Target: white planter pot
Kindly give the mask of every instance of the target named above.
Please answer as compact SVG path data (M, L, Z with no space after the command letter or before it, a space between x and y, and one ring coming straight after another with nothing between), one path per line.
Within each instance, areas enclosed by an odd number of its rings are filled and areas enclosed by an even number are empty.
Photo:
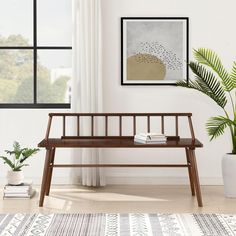
M8 184L13 185L19 185L23 183L24 178L23 171L14 171L10 170L12 171L8 171L7 176L7 180Z
M236 198L236 154L225 154L222 159L222 172L223 176L224 188L225 196L231 198Z

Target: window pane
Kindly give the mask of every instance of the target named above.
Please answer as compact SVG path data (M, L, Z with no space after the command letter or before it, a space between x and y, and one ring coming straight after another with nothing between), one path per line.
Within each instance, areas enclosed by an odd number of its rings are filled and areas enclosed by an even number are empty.
M72 42L72 0L40 0L37 5L38 13L38 46L71 46Z
M71 50L38 50L38 72L37 99L38 103L70 103L71 89L70 87L72 71L71 66Z
M32 50L0 50L0 59L1 57L0 64L0 103L33 103L33 54Z
M33 35L33 0L2 0L0 10L0 46L23 46L32 45L33 39L32 41Z

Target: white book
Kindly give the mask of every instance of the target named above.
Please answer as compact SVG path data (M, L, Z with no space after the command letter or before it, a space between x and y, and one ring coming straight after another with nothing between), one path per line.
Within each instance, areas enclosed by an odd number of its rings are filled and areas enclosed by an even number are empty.
M146 138L137 136L133 138L138 139L146 141L165 141L168 139L166 137L154 138L147 138L149 137Z
M139 139L134 139L134 142L146 144L163 144L167 142L165 141L157 141L151 140L147 141Z
M31 195L28 193L5 193L4 196L7 197L27 197Z
M136 135L147 137L147 136L154 137L161 137L165 136L165 134L159 133L153 133L147 132L149 133L139 133Z
M31 191L29 190L23 191L17 190L19 191L14 191L4 190L3 192L6 194L19 194L17 193L22 194L27 194Z
M10 199L27 199L31 198L35 195L36 191L34 190L33 190L29 193L31 194L11 194L7 193L9 194L4 194L3 196L4 200L5 198Z
M167 137L163 134L151 133L141 133L137 134L133 137L145 140L165 140L166 138Z
M161 137L151 137L147 136L147 137L136 135L135 136L135 137L133 138L142 140L147 141L166 141L167 139L165 136Z
M20 192L21 193L28 192L33 189L32 188L31 186L30 188L24 189L4 189L3 192L10 193L15 193Z
M6 193L26 193L31 191L32 189L32 187L31 187L27 189L4 189L3 192Z
M24 184L16 185L8 185L10 184L5 185L4 189L13 189L11 190L16 189L30 189L28 188L32 187L32 183L22 183Z
M165 142L168 140L166 139L154 139L150 140L146 139L148 140L138 138L134 138L134 140L142 142Z

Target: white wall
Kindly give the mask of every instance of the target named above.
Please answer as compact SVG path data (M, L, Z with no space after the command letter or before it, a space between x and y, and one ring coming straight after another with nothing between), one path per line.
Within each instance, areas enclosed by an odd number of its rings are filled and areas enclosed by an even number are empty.
M236 6L236 2L232 0L226 2L220 1L200 0L198 1L190 0L102 0L104 40L104 79L105 111L110 112L192 112L196 136L204 143L204 148L196 151L201 182L207 184L218 184L222 183L221 176L221 158L224 153L230 151L230 141L229 136L223 136L210 143L205 130L205 122L209 116L222 114L220 109L208 98L194 91L176 87L163 87L153 86L147 87L143 86L141 87L120 86L120 17L127 17L150 16L155 17L166 16L188 16L190 19L190 48L209 47L217 51L227 66L236 58L235 52L236 48L236 34L234 30L234 22L236 22L236 17L234 10ZM106 171L109 177L106 181L113 183L129 183L187 183L187 170L149 169L110 169ZM184 151L176 150L106 150L105 158L107 162L125 162L130 163L153 162L181 162L184 158Z
M230 140L228 136L221 137L210 143L205 131L205 122L209 116L219 114L220 110L212 101L194 91L173 87L159 87L155 86L145 87L126 87L120 85L120 17L125 16L190 16L190 47L210 47L219 53L228 67L231 61L236 58L235 51L236 34L234 29L236 1L232 0L226 2L220 1L201 0L197 1L189 0L102 0L104 40L103 50L104 66L104 106L106 112L192 112L196 135L204 144L204 148L197 150L199 172L202 182L206 184L214 184L221 183L221 156L230 150ZM15 110L0 109L0 154L3 154L3 150L10 148L14 140L20 141L23 146L35 147L44 136L47 123L47 112L56 112L56 110ZM107 174L107 183L187 183L187 171L183 170L145 169L108 169ZM105 150L104 157L104 162L121 162L125 163L152 162L181 162L184 158L184 152L176 150L113 150ZM25 168L25 177L33 179L36 183L40 183L43 167L45 150L41 150L39 154L31 159L30 166ZM60 169L54 172L54 183L71 183L73 180L69 171ZM60 151L58 159L71 161L70 152ZM4 183L7 167L0 164L0 183Z
M4 150L8 149L12 150L12 145L14 141L19 141L22 147L37 147L37 144L44 138L47 126L48 112L60 112L64 111L66 112L69 110L56 110L26 109L28 110L20 109L1 109L0 112L0 155L5 155ZM28 162L30 165L29 167L25 167L24 172L26 179L32 179L36 183L41 183L41 179L43 170L45 151L43 148L41 151L30 159ZM54 175L54 181L57 183L71 183L71 175L69 169L63 169L61 170L55 170ZM7 165L3 165L1 160L0 167L0 185L6 182L5 176L8 169ZM58 157L59 161L63 160L63 159L70 162L71 158L70 152L66 152L65 150L59 150ZM61 126L57 125L56 128Z

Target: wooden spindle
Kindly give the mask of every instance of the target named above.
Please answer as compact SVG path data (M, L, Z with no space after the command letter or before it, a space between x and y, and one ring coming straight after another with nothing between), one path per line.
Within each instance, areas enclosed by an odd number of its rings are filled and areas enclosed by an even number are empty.
M147 131L149 134L150 130L150 116L147 116Z
M133 135L137 134L136 133L136 116L133 116Z
M193 127L192 121L190 116L188 116L189 125L191 134L192 140L195 140L195 137Z
M108 117L106 114L105 119L105 136L108 136Z
M48 124L46 133L45 138L47 140L48 140L51 126L52 120L52 116L49 116Z
M119 116L119 136L122 136L122 116Z
M63 136L65 136L65 132L66 128L65 125L66 127L66 119L64 115L63 118Z
M94 136L94 117L92 114L91 119L91 136Z
M80 136L80 116L77 116L77 136Z
M179 130L178 123L178 116L175 116L175 122L176 134L177 138L179 136L178 133L178 128Z
M165 131L164 126L164 116L161 116L161 131L163 135Z

